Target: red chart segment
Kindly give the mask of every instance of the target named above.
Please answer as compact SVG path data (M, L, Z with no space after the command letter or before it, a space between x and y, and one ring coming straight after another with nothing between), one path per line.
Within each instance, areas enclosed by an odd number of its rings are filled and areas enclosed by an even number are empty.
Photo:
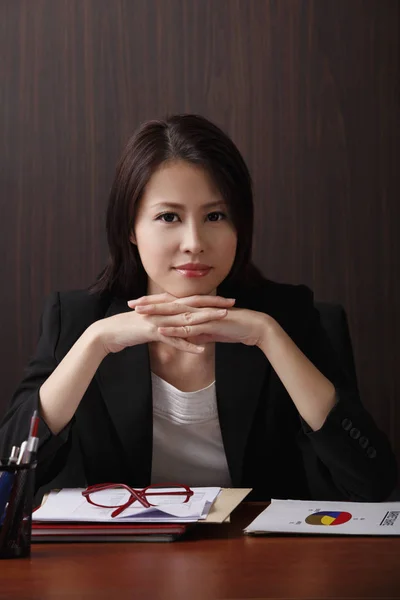
M305 520L306 524L314 525L333 526L342 524L347 522L351 520L352 516L350 513L343 511L319 511L308 516Z

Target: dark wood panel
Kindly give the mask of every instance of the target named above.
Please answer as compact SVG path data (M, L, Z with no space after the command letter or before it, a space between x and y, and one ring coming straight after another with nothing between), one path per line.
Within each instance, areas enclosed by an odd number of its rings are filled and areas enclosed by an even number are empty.
M320 299L342 302L348 312L363 399L380 424L389 434L400 458L400 427L398 366L400 286L398 278L400 250L397 233L399 220L399 3L395 0L125 0L1 0L0 5L0 126L2 133L0 148L0 244L4 290L2 294L0 368L2 383L0 406L5 407L36 341L43 298L52 290L86 286L105 261L104 211L117 157L130 133L142 120L172 112L190 111L204 114L226 129L240 147L253 173L257 215L254 246L255 260L269 277L284 281L308 283Z

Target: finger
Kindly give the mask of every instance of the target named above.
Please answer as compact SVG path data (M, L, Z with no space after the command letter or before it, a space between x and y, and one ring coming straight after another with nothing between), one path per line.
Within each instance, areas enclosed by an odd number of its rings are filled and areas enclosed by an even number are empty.
M209 333L205 333L203 334L197 335L193 337L187 338L186 339L193 343L197 345L201 345L215 341L215 334ZM168 338L171 339L179 339L177 338Z
M126 303L132 308L138 304L157 303L170 302L176 299L174 296L166 292L161 294L156 294L143 296L136 299L130 300Z
M195 337L200 335L204 333L209 333L209 327L205 324L196 325L170 326L166 327L162 326L158 328L159 333L167 337L181 337L179 338Z
M226 316L227 312L227 309L215 308L196 308L173 302L174 303L163 304L159 304L140 305L135 308L135 312L145 315L167 315L171 316L176 315L180 315L180 319L178 322L170 323L172 325L184 323L198 323L217 318ZM169 323L164 324L169 325Z
M197 354L201 353L205 350L204 346L195 344L187 341L187 340L181 338L169 337L164 336L160 334L160 340L169 345L179 350L185 351Z
M197 312L188 312L172 315L148 315L154 325L158 327L174 327L196 325L206 323L213 321L221 320L227 316L227 309L206 309L200 310Z
M225 298L221 296L201 295L194 295L187 297L181 298L177 298L176 301L188 305L195 307L206 307L233 306L236 300L232 298Z
M173 302L177 304L182 304L196 308L209 307L218 307L222 306L227 307L232 307L235 303L236 300L232 298L225 298L221 296L207 296L199 295L181 298L177 298L169 294L161 294L157 295L144 296L138 299L128 301L128 305L132 308L139 306L147 306L150 304L156 304L169 303Z
M193 312L199 309L188 306L182 304L174 301L175 302L171 302L160 304L140 304L135 307L135 312L142 314L172 315L179 314L183 313L184 311L189 312Z

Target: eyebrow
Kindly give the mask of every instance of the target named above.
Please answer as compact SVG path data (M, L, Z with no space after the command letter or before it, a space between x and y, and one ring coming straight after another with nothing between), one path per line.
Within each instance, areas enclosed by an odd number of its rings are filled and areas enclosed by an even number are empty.
M185 209L187 205L177 203L169 202L161 202L152 206L152 208L162 207L166 207L180 209ZM208 208L220 206L226 206L226 202L222 201L215 201L204 204L199 208Z

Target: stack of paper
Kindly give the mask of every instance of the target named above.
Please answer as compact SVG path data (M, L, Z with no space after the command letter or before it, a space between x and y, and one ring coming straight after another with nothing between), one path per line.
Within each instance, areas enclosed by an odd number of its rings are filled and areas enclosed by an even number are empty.
M161 522L166 523L197 522L202 516L206 517L210 508L221 489L210 487L208 488L193 488L194 493L187 503L173 503L169 501L164 504L145 508L137 501L114 519L111 515L115 508L101 508L90 504L82 494L83 489L77 488L52 491L44 503L33 515L33 522L65 522L74 521L103 523L108 522L157 523ZM122 488L121 489L103 490L99 499L102 504L112 506L123 505L129 497L129 492ZM166 492L168 489L160 489L159 492Z
M261 513L244 531L248 534L266 534L275 532L284 533L309 534L385 535L400 535L400 502L371 503L281 500L272 499L270 506Z
M32 514L32 541L173 541L183 534L193 523L202 522L221 523L229 518L230 513L251 490L247 489L225 489L205 487L206 488L193 488L194 493L188 502L174 504L170 502L144 509L138 502L131 506L116 517L111 516L113 508L102 508L91 505L82 495L83 489L65 489L51 492L39 508ZM124 504L126 491L115 490L102 492L102 504Z
M150 541L153 542L167 542L174 541L183 535L191 525L185 524L151 524L143 525L131 523L102 524L84 523L32 523L32 542L122 542Z

